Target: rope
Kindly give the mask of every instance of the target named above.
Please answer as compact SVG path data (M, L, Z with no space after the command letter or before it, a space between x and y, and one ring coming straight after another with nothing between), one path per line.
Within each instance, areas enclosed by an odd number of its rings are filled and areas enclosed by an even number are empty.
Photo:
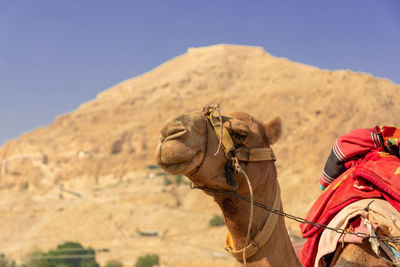
M219 121L221 126L220 133L221 138L220 138L217 150L214 155L215 158L218 154L220 150L222 145L223 135L223 133L222 118L221 113L219 107L219 103L215 108L215 109L218 113L218 115Z
M384 241L391 242L397 245L400 245L400 236L392 236L378 235L372 236L362 232L349 232L348 230L339 228L333 228L327 225L319 223L315 223L307 220L303 218L289 214L277 209L272 208L266 205L256 201L254 201L254 206L276 214L283 217L296 221L300 223L305 223L313 226L319 229L323 230L327 229L342 234L347 234L356 236L364 239L367 238L375 238ZM193 186L192 189L199 189L208 192L227 195L239 198L249 203L251 203L250 199L233 191L221 190L211 188L204 186Z
M247 182L250 193L250 207L251 205L250 211L250 215L249 220L247 233L246 240L244 247L243 254L243 262L245 267L247 266L246 256L246 252L247 246L249 242L250 238L250 234L253 218L254 204L253 191L251 183L248 176L244 170L241 167L237 158L235 157L234 156L234 161L235 169L239 172L243 174Z
M219 153L222 146L223 135L222 118L221 112L219 106L219 104L217 104L213 106L211 105L207 105L203 107L203 117L205 117L209 115L213 110L218 112L218 116L221 127L220 131L220 135L218 147L215 153L214 152L214 157L216 157Z

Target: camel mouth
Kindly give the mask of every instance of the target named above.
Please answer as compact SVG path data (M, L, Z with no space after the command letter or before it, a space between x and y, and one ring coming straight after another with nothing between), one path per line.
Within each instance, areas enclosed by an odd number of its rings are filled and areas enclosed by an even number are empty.
M199 148L200 149L195 149L188 146L184 143L178 139L172 139L168 137L165 139L160 141L155 151L155 156L157 160L157 164L162 168L168 172L173 174L177 174L181 173L184 174L189 173L199 165L198 159L202 158L203 151ZM178 135L182 133L177 133Z
M169 173L172 174L182 174L186 175L193 172L198 166L198 161L194 159L192 160L185 161L178 163L173 163L169 164L163 163L158 162L158 165L163 169ZM197 155L201 155L200 150L199 153ZM195 158L199 158L200 157L196 156Z

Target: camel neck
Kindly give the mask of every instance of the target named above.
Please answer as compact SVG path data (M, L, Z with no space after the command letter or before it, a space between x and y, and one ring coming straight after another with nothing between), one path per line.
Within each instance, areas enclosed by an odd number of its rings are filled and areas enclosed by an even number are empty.
M251 207L249 203L236 197L226 197L217 195L213 197L220 207L224 215L227 227L232 237L236 249L241 249L244 247L246 239L250 213L250 209ZM263 175L257 175L261 177L251 177L252 173L247 173L253 181L259 181L257 185L253 185L253 192L254 200L268 206L272 206L278 187L278 182L276 178L276 169L272 166L266 170ZM261 230L266 220L271 213L256 207L254 209L252 228L251 226L250 238L253 238L258 231ZM241 191L248 192L247 188ZM248 196L249 192L244 194ZM246 182L244 182L245 186L247 186Z
M226 197L215 195L214 198L220 207L225 218L227 228L231 235L234 245L235 250L243 249L245 245L251 207L249 203L234 197ZM276 194L276 190L279 190L275 166L272 162L266 167L262 175L249 171L248 174L251 180L259 182L253 186L253 192L254 200L271 207L274 201ZM297 265L298 261L290 241L283 218L279 218L271 238L274 239L273 249L269 249L268 243L260 249L257 254L250 258L250 262L259 259L269 262L269 260L265 258L267 254L271 254L270 258L274 258L273 251L277 249L288 250L288 257L292 258L293 266ZM271 213L254 206L253 222L251 227L250 238L252 240L258 231L262 229L268 217Z

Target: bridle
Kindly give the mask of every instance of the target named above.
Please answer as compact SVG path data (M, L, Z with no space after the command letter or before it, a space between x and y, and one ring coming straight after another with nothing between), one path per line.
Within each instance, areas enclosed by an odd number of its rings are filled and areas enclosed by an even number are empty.
M218 105L212 106L208 105L203 108L203 117L205 117L206 134L205 135L205 146L203 156L201 161L194 172L197 173L205 159L208 146L208 127L211 126L217 137L219 142L218 148L214 155L216 157L222 147L228 163L227 161L225 168L227 183L232 186L233 189L236 193L237 187L237 183L233 176L234 171L238 172L239 162L269 161L275 161L276 159L275 155L271 147L261 147L255 148L235 147L233 140L227 129L222 125L222 118ZM213 115L216 111L219 113L217 117Z
M246 267L246 259L254 255L269 239L275 227L278 217L279 216L271 212L262 229L255 236L253 240L249 242L254 208L253 191L250 181L246 173L241 167L239 163L244 162L269 161L275 161L276 158L271 147L266 147L248 148L240 147L236 148L232 138L227 129L223 126L221 112L220 114L219 105L212 106L208 105L203 108L203 115L206 119L206 143L203 158L196 170L196 173L204 161L207 149L208 122L217 136L219 143L218 148L214 155L215 157L222 147L227 159L225 167L225 175L228 184L232 186L235 195L238 185L233 176L234 172L243 174L248 184L250 193L250 202L251 208L246 242L244 248L240 250L235 251L232 238L229 231L226 242L226 250L234 257L238 260L243 260ZM273 204L273 209L281 209L280 192L279 184ZM192 186L192 188L200 189L207 192L223 193L226 190L213 189L203 186ZM218 112L218 116L214 116L215 112Z
M219 149L221 146L228 160L236 159L239 161L243 161L247 162L252 161L266 161L271 160L275 161L276 158L271 147L247 148L242 147L236 148L232 139L227 129L223 126L222 121L222 117L219 111L219 106L211 106L207 105L203 110L203 116L205 116L212 127L219 141L219 146L216 155L219 151ZM218 117L214 116L214 112L218 111Z

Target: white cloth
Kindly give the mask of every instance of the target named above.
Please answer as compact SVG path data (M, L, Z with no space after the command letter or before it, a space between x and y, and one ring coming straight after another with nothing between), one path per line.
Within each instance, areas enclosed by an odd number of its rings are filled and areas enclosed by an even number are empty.
M331 221L327 226L337 229L345 229L350 219L359 216L366 218L384 232L389 233L393 236L400 236L400 213L386 201L382 199L364 199L352 203L339 212ZM321 266L320 261L322 257L335 251L338 242L341 236L339 233L327 229L323 231L320 239L315 263L315 267ZM364 210L372 200L374 201L369 206L369 211Z

